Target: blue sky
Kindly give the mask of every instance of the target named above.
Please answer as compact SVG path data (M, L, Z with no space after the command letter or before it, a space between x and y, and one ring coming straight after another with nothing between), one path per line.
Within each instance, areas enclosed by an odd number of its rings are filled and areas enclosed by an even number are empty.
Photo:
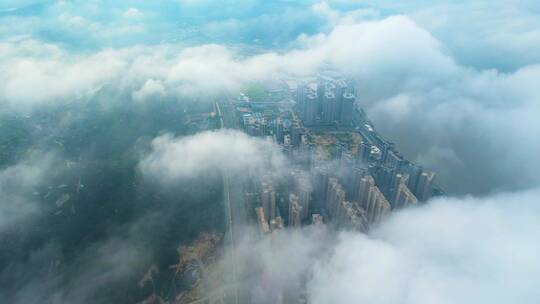
M16 22L22 25L16 29L6 29L3 34L7 36L16 35L29 35L50 42L59 43L78 49L98 49L102 47L124 47L137 44L184 43L189 44L209 42L232 43L255 43L267 46L274 46L287 43L301 33L316 33L324 22L323 18L305 10L307 4L287 1L266 2L262 1L134 1L54 1L46 2L30 2L25 5L4 4L3 24Z
M191 45L204 43L243 44L264 48L286 48L302 33L311 35L332 29L326 18L312 9L320 1L264 1L250 0L244 1L230 0L224 1L192 0L126 1L9 1L0 3L0 37L7 39L18 39L29 36L44 41L61 45L72 50L82 51L97 50L107 47L117 48L143 44L176 43ZM538 43L540 20L540 4L536 1L444 1L408 1L404 4L393 1L327 1L332 9L343 13L362 9L371 11L371 15L364 18L379 18L399 14L407 15L445 44L459 62L476 67L511 70L540 59L540 47Z

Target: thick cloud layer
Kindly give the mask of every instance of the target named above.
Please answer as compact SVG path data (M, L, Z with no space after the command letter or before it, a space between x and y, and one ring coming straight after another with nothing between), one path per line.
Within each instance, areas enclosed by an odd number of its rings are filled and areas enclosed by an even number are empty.
M45 44L31 40L26 40L19 43L0 43L0 67L4 71L0 77L1 82L0 89L0 102L19 105L31 105L43 101L70 99L88 95L118 75L123 64L122 60L111 51L105 51L87 56L70 56L55 45Z
M538 107L539 92L535 85L539 70L533 59L517 70L505 73L495 70L481 70L460 64L442 41L407 16L399 15L384 17L362 9L348 12L336 10L326 3L318 3L309 9L328 20L330 30L314 35L301 35L295 42L295 48L279 52L268 51L249 56L236 48L213 44L184 48L175 44L160 46L131 47L119 50L106 50L93 54L75 55L57 46L30 40L17 40L4 43L5 56L0 64L5 71L0 89L0 99L12 105L48 102L87 96L106 85L129 93L136 102L161 98L204 98L239 92L247 83L275 81L284 76L297 75L311 75L329 66L359 81L359 104L366 109L379 131L397 143L399 148L407 157L439 172L439 181L449 192L484 194L497 191L531 187L538 184L538 162L531 162L539 148L538 143L526 135L536 133L540 127L534 118L540 111Z
M512 71L527 65L538 63L540 59L540 17L539 19L540 5L536 0L513 1L450 1L438 0L432 1L415 0L406 2L386 1L366 1L365 3L379 8L401 13L410 17L440 40L444 42L458 62L466 65L484 69L496 69L504 71Z
M262 239L252 239L240 245L237 253L245 262L240 274L253 278L254 269L261 272L262 284L253 291L255 297L260 297L262 303L269 302L282 292L299 292L298 282L304 277L307 282L307 298L309 303L382 303L386 304L399 303L507 303L511 302L536 303L540 296L538 285L540 278L540 264L537 260L537 253L540 249L537 239L540 229L540 209L537 198L540 193L538 189L525 192L501 194L493 197L480 199L471 197L438 199L427 205L394 213L391 217L367 235L354 232L342 232L337 235L319 226L273 234Z
M40 192L40 188L51 174L51 170L57 165L58 159L53 153L48 154L37 151L33 151L16 164L3 169L0 172L0 233L6 228L19 224L30 216L43 210L39 203L38 197L45 194Z
M145 174L155 177L164 182L172 182L179 179L194 178L207 174L225 172L234 176L247 176L247 174L254 174L258 175L267 174L279 176L286 164L286 160L278 146L271 142L249 136L239 131L225 129L218 131L209 131L186 137L174 138L170 135L163 135L153 140L150 154L143 158L139 165L140 170Z
M311 303L348 303L352 302L385 303L506 303L510 302L535 303L540 296L537 283L540 279L540 265L535 257L540 249L536 237L540 231L540 211L538 203L538 189L522 193L507 194L485 199L466 198L462 199L444 199L433 201L430 205L397 213L369 236L345 233L340 236L340 240L331 259L318 264L314 277L310 285Z

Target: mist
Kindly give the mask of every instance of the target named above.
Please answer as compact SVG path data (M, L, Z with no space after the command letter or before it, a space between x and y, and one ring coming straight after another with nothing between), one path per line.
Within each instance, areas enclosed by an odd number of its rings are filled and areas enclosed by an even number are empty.
M227 225L223 212L223 172L236 181L254 176L270 177L278 184L287 184L293 166L275 143L236 130L219 129L214 104L225 99L234 99L250 85L262 83L277 87L288 77L308 78L330 70L356 83L356 104L364 110L378 133L395 144L404 157L437 173L437 183L447 195L394 213L365 233L336 229L332 225L287 229L262 237L252 221L245 227L234 254L243 262L237 284L247 287L256 303L275 303L281 296L301 291L309 303L538 303L540 276L539 251L540 219L540 139L540 7L537 1L408 1L402 4L391 1L168 1L7 1L0 4L0 271L0 298L10 303L135 303L153 294L168 296L186 286L168 267L178 262L177 247L193 243L203 232L224 233ZM148 285L138 286L138 282L153 265L160 270ZM224 245L217 262L225 265L232 249Z
M481 199L469 197L461 199L452 198L433 200L429 205L397 213L367 236L345 233L340 236L340 240L331 259L317 264L314 277L309 286L312 303L345 303L350 301L378 303L504 303L517 300L524 303L534 303L538 298L537 284L540 267L535 257L539 249L534 237L539 231L538 189L521 193L509 193Z
M466 197L462 198L444 198L433 200L427 205L396 212L367 234L350 231L337 231L318 226L275 232L265 238L258 238L256 229L251 232L255 237L241 243L236 252L245 262L240 276L249 281L255 278L262 278L263 285L250 287L258 303L271 303L280 295L291 293L302 293L299 281L306 280L306 296L309 303L345 303L358 302L381 303L506 303L517 300L522 303L536 303L539 296L537 285L540 278L540 265L537 260L538 244L536 237L540 232L538 198L539 190L534 190L516 193L506 193L487 198Z
M277 81L280 77L312 75L324 68L331 67L356 80L359 87L359 104L365 109L379 131L400 146L406 156L440 172L440 179L449 192L458 194L473 193L478 195L529 188L539 183L536 164L527 162L539 148L536 142L522 134L538 132L540 127L535 119L540 110L536 101L539 97L534 83L538 76L538 66L532 61L509 72L464 65L448 51L445 43L404 14L367 20L354 12L342 13L327 6L328 14L334 12L330 31L314 35L301 35L293 48L280 51L270 51L247 55L230 46L211 44L182 48L175 45L131 47L117 50L105 50L89 55L74 55L58 46L32 40L6 42L5 80L0 91L3 101L14 108L32 108L34 104L54 104L63 99L93 96L105 84L114 86L115 90L130 95L134 102L143 103L158 99L176 99L209 100L221 95L234 95L249 83ZM85 78L70 76L84 69ZM33 78L26 77L28 70L33 69ZM321 13L316 5L312 10ZM399 55L392 51L399 48ZM469 168L477 174L470 174Z
M150 153L142 159L138 168L145 174L161 180L164 183L170 183L183 179L196 178L206 174L227 172L233 176L241 176L266 174L276 177L284 174L287 161L277 145L269 141L251 137L242 132L233 130L221 130L204 132L188 137L174 138L169 134L159 136L152 141Z

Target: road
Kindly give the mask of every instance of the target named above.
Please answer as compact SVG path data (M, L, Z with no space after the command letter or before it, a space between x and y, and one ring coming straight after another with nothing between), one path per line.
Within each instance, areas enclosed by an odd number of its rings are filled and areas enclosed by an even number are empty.
M246 225L247 219L247 213L245 209L243 190L243 184L238 176L231 176L230 172L223 172L224 198L224 205L226 221L226 234L230 249L230 284L236 286L229 291L228 297L226 297L226 302L236 304L245 302L242 301L244 292L241 288L240 284L235 284L240 280L238 270L237 247L238 243L242 236L243 229ZM214 106L217 114L220 118L220 127L223 129L227 128L232 129L238 128L238 124L234 112L234 106L227 102L216 102Z
M367 124L371 124L363 112L357 108L353 111L353 116L354 126L358 129L356 129L369 144L374 145L381 148L387 143L382 137L374 132L369 131L364 125Z

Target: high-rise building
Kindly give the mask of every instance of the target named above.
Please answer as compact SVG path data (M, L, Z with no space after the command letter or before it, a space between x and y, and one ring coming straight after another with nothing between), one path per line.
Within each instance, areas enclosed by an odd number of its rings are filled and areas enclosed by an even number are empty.
M366 202L367 200L370 192L370 188L375 187L375 182L372 176L368 175L364 175L360 180L360 185L357 198L356 199L362 208L363 206L364 210L367 203Z
M314 166L313 172L314 170L314 177L315 183L314 181L315 188L314 195L315 209L319 210L323 207L325 207L327 197L327 193L329 177L328 166L324 164Z
M360 206L366 211L366 215L370 223L375 223L379 221L382 217L390 211L391 206L386 199L382 193L376 185L374 179L370 176L366 176L361 179L361 184L359 194L359 198Z
M291 132L290 136L291 138L291 142L294 147L296 147L298 146L300 142L300 138L303 133L304 135L304 131L300 124L300 122L295 120L292 125L291 128Z
M343 93L342 96L341 103L340 116L340 120L341 124L346 125L350 125L352 120L353 116L355 97L352 93Z
M389 151L392 150L394 150L395 146L395 144L391 142L384 142L384 140L380 146L381 152L381 159L383 163L386 163L386 159Z
M266 182L263 182L262 189L262 194L261 198L263 210L264 210L265 219L267 222L272 219L276 216L276 195L273 186Z
M408 182L408 178L409 178L408 174L404 173L397 173L399 174L395 174L392 180L391 185L389 199L389 201L394 209L396 207L394 204L399 187L400 184L405 184L405 186Z
M317 161L318 153L318 148L316 143L310 142L309 141L308 148L307 158L308 164L310 169L313 169L315 166Z
M312 214L312 224L315 225L322 225L323 223L323 219L322 215L318 214Z
M258 136L259 131L258 130L257 126L254 124L250 124L245 127L246 131L246 133L250 135L251 136Z
M332 81L327 81L325 84L325 92L330 92L336 95L336 84Z
M264 211L262 207L257 207L255 209L258 221L261 232L266 233L270 232L270 230L267 219L266 221L265 219L266 215L265 217Z
M334 93L336 97L335 118L334 119L339 122L341 122L341 117L343 110L343 100L344 94L348 92L348 85L346 81L344 80L338 80L335 82L335 86Z
M308 89L305 84L300 84L297 89L296 100L296 105L297 111L300 117L305 118L306 110L306 97L308 93Z
M283 139L283 143L281 146L283 154L288 157L292 157L293 153L293 149L292 142L290 134L286 134Z
M334 93L330 91L325 91L323 98L323 100L322 121L327 124L333 123L335 119L336 101L337 103Z
M329 214L333 217L335 216L338 206L345 200L345 192L344 190L336 178L329 178L328 185L326 203L326 209Z
M332 122L335 122L340 123L341 121L342 101L342 96L338 95L339 94L334 93L333 110L333 115Z
M361 179L368 174L367 169L363 167L353 166L352 167L351 172L348 174L348 178L346 186L346 196L348 200L357 200L359 195Z
M400 170L401 166L405 164L405 161L401 155L399 155L395 149L391 148L387 150L384 162L387 167L394 168L398 171Z
M310 150L309 144L308 135L304 133L300 136L299 150L304 154L307 156L308 153L309 155L309 148Z
M302 206L300 205L298 196L294 194L290 194L289 197L289 204L288 225L292 227L297 227L301 226L301 224Z
M346 228L359 230L362 231L367 231L368 225L368 220L365 211L355 202L343 201L338 208L335 218L338 225Z
M301 216L301 220L306 220L309 215L309 207L312 189L308 174L301 174L297 179L297 187L298 199L300 204L302 208Z
M350 156L350 152L347 143L341 142L337 142L335 145L335 152L334 159L340 162L340 166L341 164L342 156L348 153Z
M307 134L301 134L299 143L298 147L299 148L294 150L294 162L297 164L309 166L310 164L311 151L310 150L310 145Z
M265 118L262 118L259 125L259 136L263 137L269 134L268 122L267 121Z
M279 216L275 217L277 218L271 220L270 223L270 229L273 231L277 230L282 229L284 228L283 219Z
M382 217L389 213L391 206L383 195L376 186L372 190L372 195L370 195L366 208L367 216L371 223L376 223L380 221Z
M359 145L357 151L357 164L363 166L367 167L371 153L371 145L365 141L362 141Z
M399 183L398 187L397 188L396 193L393 204L392 208L402 208L417 204L418 200L417 199L411 191L410 191L405 183Z
M319 113L323 111L323 107L325 90L325 85L323 81L319 80L317 84L317 88L318 104L317 110Z
M346 144L344 143L338 145L336 153L336 160L338 160L338 165L337 169L340 173L339 174L339 179L341 183L346 189L347 192L350 192L350 181L352 177L352 169L355 163L354 158L351 153Z
M281 117L278 117L276 120L276 132L275 130L276 138L278 143L283 143L284 139L284 128L283 121Z
M311 92L306 96L305 101L305 107L304 124L307 126L312 126L316 124L316 120L319 112L318 109L318 97L316 93L315 92Z
M428 200L431 196L433 192L433 182L435 177L435 173L433 172L422 172L419 178L418 185L417 183L416 193L415 193L417 198L422 201Z
M290 134L286 134L285 136L284 134L283 143L285 145L290 145L288 146L292 145L292 142Z
M358 185L354 184L355 174L355 163L354 158L349 150L343 150L339 163L339 178L342 184L346 191L346 197L350 200L354 198L352 193L356 192L354 188Z
M409 179L407 185L410 190L414 193L416 194L416 190L417 188L418 182L423 171L422 167L411 163L407 163L409 164L402 166L401 171L409 175Z
M373 166L374 175L377 187L385 194L389 197L391 196L392 183L397 172L396 168L391 167L384 165L380 164L374 167Z

